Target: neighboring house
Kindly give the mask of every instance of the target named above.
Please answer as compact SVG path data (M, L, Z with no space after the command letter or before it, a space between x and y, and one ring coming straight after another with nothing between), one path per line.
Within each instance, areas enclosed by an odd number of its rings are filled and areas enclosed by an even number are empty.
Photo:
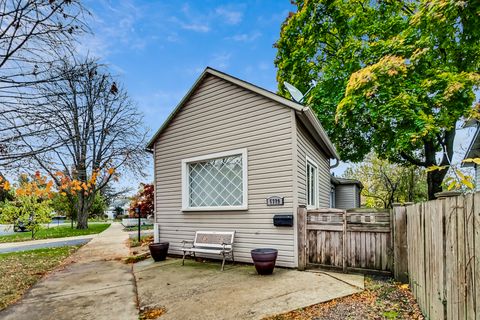
M274 226L274 215L290 215L295 217L299 205L305 205L309 208L326 208L330 206L331 179L330 170L330 159L338 161L338 155L315 114L307 107L221 72L207 68L147 145L154 157L155 201L155 215L160 241L170 241L170 253L181 254L181 240L193 240L195 230L209 230L236 231L235 256L237 261L251 262L250 249L262 247L270 247L279 249L277 266L297 267L297 230L295 218L292 226ZM284 199L283 205L269 206L266 199L272 196L277 196Z
M123 209L123 214L128 214L128 212L130 204L130 199L126 198L119 198L114 200L113 200L111 204L108 208L105 213L108 217L110 219L114 219L116 214L115 208L119 207Z
M342 209L346 209L359 208L361 205L361 190L363 189L363 185L360 181L353 179L348 179L332 176L331 181L332 183L331 190L330 206L336 208Z
M469 147L468 148L464 159L471 158L480 158L480 124L476 121L471 121L464 127L470 127L476 125L477 128L474 135ZM475 190L480 192L480 170L479 166L473 163L463 163L462 165L465 167L474 167L475 173Z

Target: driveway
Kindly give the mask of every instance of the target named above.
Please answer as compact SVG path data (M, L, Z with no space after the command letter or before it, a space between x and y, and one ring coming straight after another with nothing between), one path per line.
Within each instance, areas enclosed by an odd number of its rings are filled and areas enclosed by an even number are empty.
M137 280L137 289L141 308L165 308L166 312L160 319L260 319L269 315L273 315L304 307L359 292L363 289L364 276L332 273L325 273L303 272L287 269L277 268L272 276L261 276L257 275L253 266L245 265L226 266L225 271L221 272L219 263L186 261L185 266L181 266L181 260L175 259L155 263L150 259L134 265L134 273Z
M31 288L27 294L17 303L0 312L0 319L4 320L61 319L75 320L92 319L100 320L121 319L129 320L138 319L138 312L136 303L135 280L131 271L131 266L123 263L119 260L129 254L129 249L124 245L129 235L122 231L123 227L118 223L113 223L110 227L98 235L69 258L70 263L48 275Z

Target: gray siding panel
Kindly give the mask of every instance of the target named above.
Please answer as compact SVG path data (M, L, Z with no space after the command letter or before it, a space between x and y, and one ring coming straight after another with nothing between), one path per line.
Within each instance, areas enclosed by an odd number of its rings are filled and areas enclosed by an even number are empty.
M312 137L301 123L297 121L298 153L297 159L298 205L306 205L306 157L308 156L317 163L319 172L318 176L319 180L318 182L319 190L319 208L328 208L330 204L330 192L331 188L330 181L330 165L329 160L325 154L314 141Z
M294 229L273 227L273 215L281 213L294 213L293 202L293 169L291 114L291 109L214 76L207 76L173 119L155 143L156 221L159 225L160 241L170 241L170 253L180 254L181 240L193 240L194 232L198 230L236 230L235 258L240 261L251 262L250 250L262 246L277 248L279 252L277 263L281 266L295 267L294 246ZM246 147L248 151L248 211L205 212L181 212L181 160L188 158L232 150ZM285 196L285 205L281 207L266 207L265 198L271 195Z
M353 185L337 185L335 189L336 204L336 208L343 209L349 209L358 207L357 204L357 198L358 190L356 186L356 185L351 184Z

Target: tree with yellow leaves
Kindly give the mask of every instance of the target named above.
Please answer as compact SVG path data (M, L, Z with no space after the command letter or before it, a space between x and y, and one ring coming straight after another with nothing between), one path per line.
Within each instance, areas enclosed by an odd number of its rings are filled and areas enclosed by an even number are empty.
M0 188L1 190L14 192L14 200L5 200L5 202L0 208L0 223L13 224L23 224L26 230L30 231L34 240L36 232L41 229L42 225L51 221L51 214L53 210L51 206L51 199L54 194L52 181L47 181L46 177L42 176L38 171L31 178L23 174L17 186L13 186L2 177L0 181Z
M426 178L429 199L434 199L436 193L442 191L442 184L454 153L454 143L458 122L478 114L480 103L475 93L480 86L480 1L419 0L415 1L374 1L296 0L297 10L288 17L281 27L280 39L276 42L279 91L283 95L289 96L283 86L283 81L288 81L305 92L313 79L317 83L306 98L306 103L312 107L339 151L341 159L359 163L372 151L393 163L413 165L420 168L436 166L441 169L427 171Z

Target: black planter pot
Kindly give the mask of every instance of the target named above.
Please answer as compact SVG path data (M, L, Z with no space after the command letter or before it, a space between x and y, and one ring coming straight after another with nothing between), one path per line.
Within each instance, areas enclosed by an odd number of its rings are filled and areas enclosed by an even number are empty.
M251 256L255 267L258 274L263 275L269 275L273 272L275 265L276 260L278 253L278 249L266 248L260 248L258 249L251 250Z
M156 261L161 261L165 260L168 252L169 246L169 242L165 242L161 243L155 243L149 244L149 248L151 255L155 262Z

